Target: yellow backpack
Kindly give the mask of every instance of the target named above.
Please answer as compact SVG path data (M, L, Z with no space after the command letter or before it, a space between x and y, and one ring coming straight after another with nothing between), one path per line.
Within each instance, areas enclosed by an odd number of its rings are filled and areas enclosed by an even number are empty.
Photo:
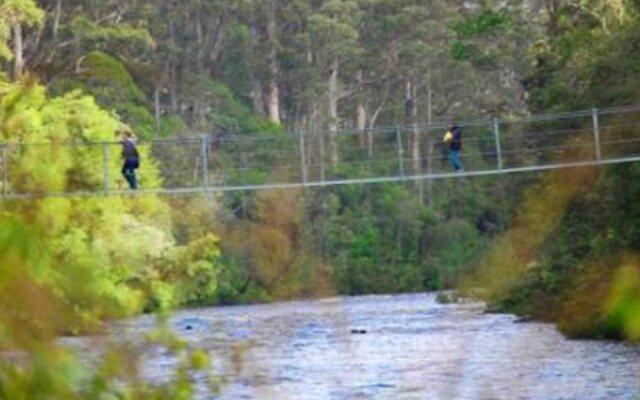
M445 134L443 140L445 142L451 142L453 139L453 135L451 131L449 129Z

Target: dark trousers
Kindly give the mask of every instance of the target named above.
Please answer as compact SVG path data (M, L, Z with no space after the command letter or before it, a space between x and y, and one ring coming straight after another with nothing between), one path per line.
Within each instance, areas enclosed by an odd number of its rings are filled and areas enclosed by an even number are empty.
M129 185L130 189L137 189L138 187L137 179L135 170L139 167L139 163L137 159L126 159L122 168L122 173Z
M460 151L458 150L450 150L450 162L453 168L456 172L461 171L463 168L460 159Z

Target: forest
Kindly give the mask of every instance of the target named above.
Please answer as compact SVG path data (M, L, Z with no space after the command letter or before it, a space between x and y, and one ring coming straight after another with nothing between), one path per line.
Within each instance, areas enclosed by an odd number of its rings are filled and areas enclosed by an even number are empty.
M635 105L640 98L640 3L636 0L199 0L177 1L149 0L0 0L0 132L3 147L32 142L73 142L112 141L123 126L130 127L142 141L207 133L226 135L280 135L303 132L313 146L319 136L327 137L331 155L343 131L357 132L352 139L364 148L371 145L367 131L380 126L406 126L413 161L439 150L424 145L445 132L418 132L416 126L454 120L525 117L536 114ZM0 341L3 347L40 351L43 340L60 335L99 330L102 322L146 312L171 310L176 307L250 303L344 295L415 292L457 288L483 297L492 309L553 322L568 336L640 340L640 164L627 164L569 172L529 174L398 184L383 184L175 197L48 198L2 202L0 226ZM55 155L37 150L20 154L19 171L43 188L84 187L98 178L83 172L96 161L61 150ZM25 372L3 364L2 376L21 375L14 385L0 384L0 397L29 399L28 390L38 390L38 366L65 362L44 351L32 371ZM50 389L66 399L77 371L50 369ZM107 364L100 379L89 380L85 390L98 398L117 374ZM141 171L149 188L162 186L156 164L148 162ZM153 398L147 387L127 398ZM201 354L193 352L187 365L202 365ZM345 168L335 156L332 169Z

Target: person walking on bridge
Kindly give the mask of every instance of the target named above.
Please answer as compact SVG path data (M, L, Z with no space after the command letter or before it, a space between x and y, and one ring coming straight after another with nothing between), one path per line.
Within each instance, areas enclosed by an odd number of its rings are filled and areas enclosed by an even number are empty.
M139 154L136 146L137 142L137 138L131 130L125 129L122 133L121 141L120 142L122 146L122 155L124 162L122 169L122 173L129 185L130 189L138 189L138 184L135 170L139 168L140 162Z
M449 147L449 156L450 162L455 172L462 172L463 168L460 159L460 153L462 149L462 136L461 128L457 124L453 124L446 133L443 140Z

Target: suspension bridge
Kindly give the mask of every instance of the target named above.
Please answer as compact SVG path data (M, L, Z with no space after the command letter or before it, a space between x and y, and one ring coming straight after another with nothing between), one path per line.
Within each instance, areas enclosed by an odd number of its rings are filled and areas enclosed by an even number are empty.
M139 142L143 165L138 171L140 190L128 190L121 173L121 144L116 142L32 143L0 143L0 197L5 199L155 194L183 194L333 186L338 185L417 181L482 176L640 162L640 106L581 111L508 119L496 118L457 122L463 131L462 172L453 172L441 139L448 126L444 124L399 126L331 133L266 134L258 135L201 135ZM48 172L61 168L63 178Z

